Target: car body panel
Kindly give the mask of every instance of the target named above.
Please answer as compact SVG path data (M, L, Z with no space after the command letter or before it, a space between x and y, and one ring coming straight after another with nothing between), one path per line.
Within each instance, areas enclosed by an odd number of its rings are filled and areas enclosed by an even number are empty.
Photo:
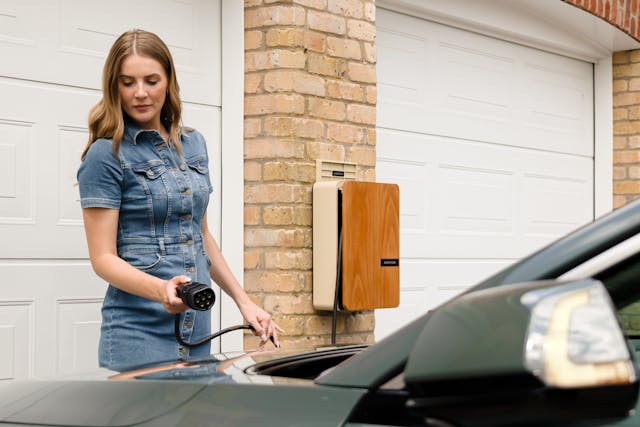
M202 384L157 382L142 382L73 381L59 382L29 381L0 388L0 421L36 425L53 425L99 427L105 426L120 427L134 425L172 412L199 393L206 386Z

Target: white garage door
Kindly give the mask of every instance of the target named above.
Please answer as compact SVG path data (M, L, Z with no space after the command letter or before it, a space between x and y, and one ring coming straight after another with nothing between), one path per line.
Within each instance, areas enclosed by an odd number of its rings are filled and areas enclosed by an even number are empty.
M593 159L593 71L592 64L380 9L377 15L378 82L377 181L399 183L401 198L401 298L400 308L376 311L376 340L473 284L567 232L593 219L594 204Z
M175 58L184 104L185 123L198 128L207 138L213 163L211 167L216 188L209 220L215 228L219 223L219 162L220 156L221 67L220 1L196 0L189 2L162 1L32 0L8 0L0 3L0 153L0 278L0 340L3 350L0 354L0 380L68 374L96 368L101 305L105 284L94 275L88 261L75 175L88 134L86 128L88 110L100 97L101 71L107 51L118 35L130 28L143 28L157 33L167 42Z

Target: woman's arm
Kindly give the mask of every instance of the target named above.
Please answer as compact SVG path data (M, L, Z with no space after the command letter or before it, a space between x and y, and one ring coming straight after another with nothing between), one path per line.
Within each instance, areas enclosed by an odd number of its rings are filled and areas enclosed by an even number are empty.
M100 277L123 291L162 303L167 311L173 314L183 312L186 308L176 291L179 286L190 281L189 276L176 276L167 281L163 280L141 271L132 266L117 255L116 241L119 210L115 209L93 207L95 208L83 208L83 217L90 258L93 269Z
M271 336L276 347L279 347L278 332L285 332L271 319L271 315L264 310L252 301L241 286L231 271L207 225L207 215L205 211L202 224L202 229L205 249L211 261L210 276L220 288L232 298L238 307L244 319L253 327L255 335L259 336L264 344Z

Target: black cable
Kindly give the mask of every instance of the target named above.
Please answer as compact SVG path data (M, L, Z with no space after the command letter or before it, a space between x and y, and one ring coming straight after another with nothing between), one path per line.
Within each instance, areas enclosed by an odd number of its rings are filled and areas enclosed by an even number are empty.
M253 330L253 327L249 325L237 325L226 328L214 333L208 337L206 337L196 342L187 342L182 339L180 332L180 314L175 314L174 330L175 336L178 342L182 345L186 347L194 347L203 344L229 332L237 330L246 329Z
M334 345L336 344L337 313L338 309L338 302L341 298L341 277L342 255L342 230L341 226L339 230L338 245L338 257L336 272L336 281L335 288L333 309L332 316L332 327L331 344Z

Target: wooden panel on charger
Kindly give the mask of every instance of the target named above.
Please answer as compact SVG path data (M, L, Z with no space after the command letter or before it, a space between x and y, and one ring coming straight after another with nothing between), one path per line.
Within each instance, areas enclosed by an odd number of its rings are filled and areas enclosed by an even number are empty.
M399 187L394 184L348 181L343 183L342 198L342 308L352 311L397 307L399 303L400 288L399 279Z

